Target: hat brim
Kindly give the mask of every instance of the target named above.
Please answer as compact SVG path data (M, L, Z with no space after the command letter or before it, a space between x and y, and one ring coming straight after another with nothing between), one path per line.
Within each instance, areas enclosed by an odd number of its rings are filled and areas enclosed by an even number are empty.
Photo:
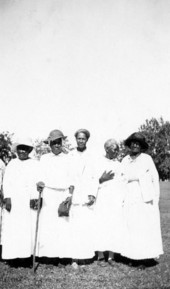
M23 143L19 143L21 144L17 144L14 149L15 150L17 150L19 146L26 146L28 149L29 153L32 152L32 151L34 147L30 145Z
M129 147L130 149L131 142L134 141L138 141L140 144L142 149L146 150L150 147L149 146L146 142L136 138L128 138L128 139L124 141L125 146Z
M60 138L65 140L67 137L68 136L61 136L59 137L52 138L48 138L42 142L46 143L44 144L48 144L52 141L57 140L55 139L60 139Z

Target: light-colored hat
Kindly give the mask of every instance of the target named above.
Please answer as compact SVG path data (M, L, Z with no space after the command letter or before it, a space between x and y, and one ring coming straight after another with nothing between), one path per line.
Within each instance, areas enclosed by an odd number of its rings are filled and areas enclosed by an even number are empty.
M75 136L77 139L77 135L80 133L84 133L85 134L87 139L89 139L90 135L90 132L86 129L80 129L76 131Z
M61 131L56 129L56 130L51 131L48 137L48 138L43 142L47 144L50 143L50 142L55 140L58 139L62 138L63 139L67 138L67 136L64 136L64 135Z
M15 143L13 143L12 147L12 151L15 151L19 145L24 145L29 147L31 152L32 148L33 150L33 145L30 138L20 138L22 139L18 139Z

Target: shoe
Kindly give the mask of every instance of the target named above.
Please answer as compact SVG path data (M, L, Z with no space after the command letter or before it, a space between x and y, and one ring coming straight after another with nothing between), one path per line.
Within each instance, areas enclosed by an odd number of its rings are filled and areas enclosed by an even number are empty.
M73 262L72 265L71 265L73 269L77 270L79 267L77 263L75 262Z
M140 265L135 268L138 270L145 270L146 268L147 267L143 264Z
M101 266L102 267L106 267L107 265L107 263L106 263L104 258L100 259L97 260L97 265Z
M65 268L65 265L61 263L58 263L58 268Z
M115 263L113 259L109 259L108 262L109 265L113 267L115 266Z

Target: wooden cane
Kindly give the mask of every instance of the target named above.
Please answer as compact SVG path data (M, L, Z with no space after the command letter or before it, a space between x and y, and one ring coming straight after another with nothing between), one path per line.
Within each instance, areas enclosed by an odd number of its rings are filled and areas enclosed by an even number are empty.
M1 260L1 255L2 251L1 253L2 245L1 243L2 239L2 222L3 208L3 197L4 199L2 188L0 191L0 199L1 197L0 203L1 201L0 208L0 258Z
M45 186L46 185L42 182L39 182L37 185L37 189L39 192L38 204L37 215L36 222L35 237L34 247L33 254L33 273L35 273L36 269L35 261L36 255L36 248L37 244L38 232L39 218L41 206L41 195Z

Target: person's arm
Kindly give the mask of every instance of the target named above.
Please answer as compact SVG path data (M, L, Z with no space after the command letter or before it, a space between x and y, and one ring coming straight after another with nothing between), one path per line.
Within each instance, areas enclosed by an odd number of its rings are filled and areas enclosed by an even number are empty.
M145 158L143 158L143 163L142 168L143 166L143 171L140 175L139 182L139 184L141 188L141 192L142 196L144 202L148 204L152 204L152 206L155 201L158 203L159 199L159 179L158 174L156 168L152 159L149 155L144 155Z
M72 184L69 188L69 194L71 194L72 195L74 191L75 188Z
M5 209L9 212L10 212L12 208L12 204L13 186L13 182L15 182L15 178L13 166L13 161L12 161L8 163L8 164L3 172L3 205Z
M160 194L160 190L159 175L155 165L151 157L150 159L150 169L152 181L154 188L154 202L159 203Z
M99 184L101 184L105 182L113 179L115 174L111 171L108 172L104 171L104 172L99 179Z
M38 205L39 199L30 199L30 208L34 210L37 210L38 209ZM44 183L40 181L41 182L39 182L36 184L37 190L39 193L42 193L44 189L45 185ZM40 209L42 208L43 200L42 196L40 199Z
M5 172L5 168L6 168L5 164L1 159L0 162L1 160L0 165L0 187L2 187L3 181L3 177Z

